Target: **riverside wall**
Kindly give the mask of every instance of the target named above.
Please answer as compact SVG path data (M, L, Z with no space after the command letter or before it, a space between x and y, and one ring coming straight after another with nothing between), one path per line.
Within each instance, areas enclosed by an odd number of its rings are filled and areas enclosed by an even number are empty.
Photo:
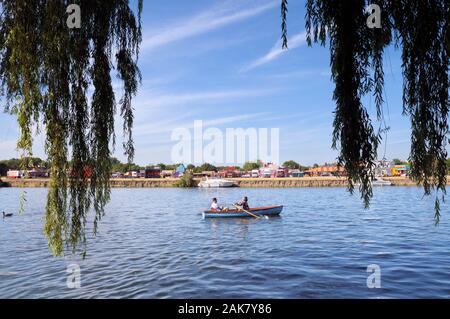
M237 186L247 188L289 188L312 187L344 187L348 185L345 177L301 177L299 178L233 178L229 180L234 181ZM166 187L175 187L178 179L171 178L149 179L139 178L133 179L130 178L126 179L111 179L111 187L118 188L143 188ZM49 179L11 179L3 178L3 187L23 187L27 188L40 187L48 187ZM406 177L384 177L383 179L392 182L394 186L416 186L415 182ZM197 185L200 179L195 179ZM450 184L450 178L448 178L448 184Z

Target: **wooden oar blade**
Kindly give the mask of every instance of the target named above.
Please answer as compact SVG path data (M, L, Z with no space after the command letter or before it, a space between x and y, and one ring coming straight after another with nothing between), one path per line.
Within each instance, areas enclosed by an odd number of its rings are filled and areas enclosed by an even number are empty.
M259 216L258 216L240 207L236 205L233 206L239 211L243 211L253 217L258 219L261 217Z

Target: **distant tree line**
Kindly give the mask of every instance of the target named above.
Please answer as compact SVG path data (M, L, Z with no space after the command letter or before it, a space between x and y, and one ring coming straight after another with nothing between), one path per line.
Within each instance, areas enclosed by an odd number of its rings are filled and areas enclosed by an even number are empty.
M409 162L399 159L396 158L391 161L396 165L409 165Z
M48 162L37 157L30 157L23 160L15 158L0 161L0 176L6 176L8 170L16 170L23 169L23 163L27 163L27 166L31 168L47 168L48 166Z

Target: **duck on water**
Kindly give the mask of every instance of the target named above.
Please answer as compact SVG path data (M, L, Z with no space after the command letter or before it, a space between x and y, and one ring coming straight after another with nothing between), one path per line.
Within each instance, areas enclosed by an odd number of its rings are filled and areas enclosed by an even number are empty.
M11 217L14 215L11 213L5 213L4 211L2 212L3 218L7 217Z

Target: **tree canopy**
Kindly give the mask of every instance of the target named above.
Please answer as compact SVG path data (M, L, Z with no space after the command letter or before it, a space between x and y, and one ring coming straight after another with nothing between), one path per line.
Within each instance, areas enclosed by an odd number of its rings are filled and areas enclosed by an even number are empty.
M7 164L6 164L2 162L0 162L0 179L2 176L6 176L9 169Z
M140 18L143 2L138 0L138 7L133 10L125 0L96 1L86 0L55 1L45 0L17 1L13 0L0 0L0 87L6 110L17 116L21 134L17 145L25 157L32 156L33 128L41 129L40 121L46 136L45 149L47 154L51 178L47 200L44 231L54 255L62 255L66 246L73 252L78 251L85 254L85 226L89 207L95 210L94 233L103 214L104 207L110 196L111 154L115 144L114 117L118 106L124 121L123 128L126 139L124 143L125 153L131 161L134 151L131 131L133 120L132 97L136 94L140 76L137 62L139 45L141 41L141 27ZM70 4L77 4L81 9L81 28L70 28L67 22L68 15L66 11ZM116 103L111 75L114 69L123 87L122 98ZM88 167L93 172L89 177L84 173Z
M261 161L259 160L255 161L257 162L253 161L244 163L243 168L244 171L250 171L252 170L261 168L263 165Z
M305 170L309 168L306 166L304 166L293 160L288 160L283 163L283 166L288 168L291 169L296 169Z
M338 160L348 173L349 189L353 193L355 183L360 183L361 195L367 206L372 196L371 180L374 173L374 162L377 158L377 148L381 140L381 133L385 130L383 114L384 92L384 79L383 60L386 47L393 44L400 49L402 54L403 90L403 114L409 116L411 124L411 150L409 160L412 164L412 178L423 185L426 195L436 190L436 221L440 221L439 192L444 196L446 183L446 163L448 138L449 82L450 39L450 2L446 0L387 0L378 2L381 14L379 28L369 27L367 20L372 18L366 9L373 3L369 0L306 0L306 21L307 41L310 46L314 41L330 48L332 80L335 84L333 98L336 104L334 114L333 148L340 150ZM365 106L362 102L362 98L369 94L373 95L377 112L377 119L381 124L379 128L375 128ZM283 47L288 48L287 25L288 0L281 0L282 36Z
M201 165L196 167L193 169L195 173L200 173L206 171L217 171L217 167L209 163L205 163Z
M406 161L404 161L400 159L395 158L391 161L396 165L406 165L409 163Z
M47 168L48 165L47 161L44 160L38 157L28 157L30 158L25 158L26 162L33 168L39 168L37 167L43 168ZM11 170L17 170L21 168L21 164L24 159L12 158L11 159L5 160L0 160L0 163L5 164L6 167Z

